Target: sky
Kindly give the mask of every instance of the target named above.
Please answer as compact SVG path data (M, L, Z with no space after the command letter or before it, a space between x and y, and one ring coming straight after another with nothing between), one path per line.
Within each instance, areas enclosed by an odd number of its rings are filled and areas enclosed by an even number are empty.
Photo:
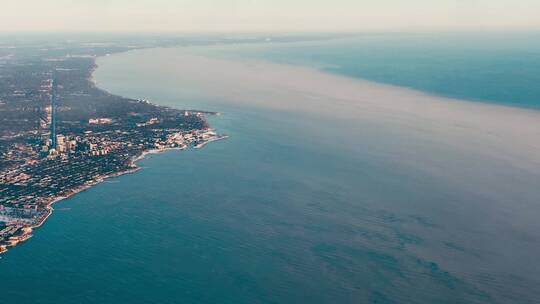
M290 32L383 31L436 30L489 30L540 29L540 0L0 0L0 32Z

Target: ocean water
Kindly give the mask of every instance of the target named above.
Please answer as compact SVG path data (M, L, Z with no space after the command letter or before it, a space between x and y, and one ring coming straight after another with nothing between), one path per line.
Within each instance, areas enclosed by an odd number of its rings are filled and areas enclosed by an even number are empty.
M131 52L100 58L95 78L99 86L116 94L150 100L168 106L221 112L209 121L219 132L230 135L229 139L207 145L204 149L153 155L138 163L144 170L106 182L56 205L55 213L30 241L10 251L0 262L0 303L534 303L540 299L540 269L536 260L540 252L539 224L540 208L538 146L535 139L514 140L505 134L505 126L530 128L538 134L537 111L485 105L450 104L449 115L473 110L465 124L456 117L441 118L432 113L410 116L384 108L352 104L338 95L298 91L301 85L287 86L302 77L321 79L329 86L373 88L374 99L387 90L399 97L413 93L395 88L353 83L340 86L346 79L278 65L256 65L251 58L319 67L323 70L351 67L342 60L358 51L358 41L333 45L329 42L308 49L321 55L308 63L295 60L302 54L297 45L235 47L200 49L157 49ZM490 87L506 87L493 102L516 102L525 107L534 104L536 86L524 93L512 78L485 80L474 51L466 65L472 79L453 80L443 95L488 101ZM444 61L435 69L426 69L411 75L409 60L397 61L382 71L377 71L382 62L356 62L359 75L367 65L388 83L414 86L455 67L453 61ZM487 138L468 125L478 117L480 125L490 124L490 115L528 122L526 126L504 121ZM410 107L421 97L413 94L410 100L401 100L413 114L426 107ZM472 81L481 89L468 94L461 84ZM524 82L540 77L528 68ZM207 61L191 55L215 57L225 61ZM392 68L395 81L384 77ZM257 76L274 74L258 82ZM447 104L433 97L434 104ZM494 63L492 69L507 69ZM497 50L484 56L498 56ZM215 83L213 79L222 79L225 84Z
M319 41L283 44L279 43L255 46L239 51L233 47L230 52L219 50L219 55L231 58L249 58L270 60L276 62L314 66L328 72L411 88L435 94L462 99L540 109L540 52L540 32L503 32L492 33L386 34L374 34L349 37L332 41Z

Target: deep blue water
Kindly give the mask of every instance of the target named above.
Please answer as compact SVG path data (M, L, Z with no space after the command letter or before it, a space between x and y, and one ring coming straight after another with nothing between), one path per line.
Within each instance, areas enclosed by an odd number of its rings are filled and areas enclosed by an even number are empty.
M179 53L149 50L100 58L96 78L100 87L125 96L147 98L168 106L218 111L223 115L211 118L211 124L231 138L211 144L201 150L153 155L139 163L144 169L134 174L113 179L56 205L56 212L29 242L10 251L0 262L0 303L371 303L532 303L540 298L538 255L540 251L537 220L540 211L539 174L433 144L428 140L411 143L407 130L391 130L365 122L337 119L317 113L276 111L259 104L252 107L240 106L233 100L218 100L195 93L162 69ZM384 43L405 47L386 51L400 56L385 63L383 54L377 59L362 61L357 56L361 45L367 45L373 57L383 46L355 40L349 47L324 44L309 48L314 60L297 64L333 65L363 74L361 67L391 83L412 85L418 83L444 88L440 73L449 77L458 66L447 60L438 65L409 62L416 44L392 39ZM469 80L452 80L447 94L481 100L490 87L507 87L494 101L512 100L533 104L538 88L523 92L518 88L537 77L522 63L519 68L529 71L523 83L508 78L485 81L483 59L500 55L498 50L480 56L472 40L472 53L461 53L462 69L473 72ZM290 45L256 51L238 49L237 54L294 63L307 49ZM459 85L473 81L483 90L472 90ZM443 53L458 54L441 46L431 60ZM539 63L532 47L530 67ZM142 62L155 62L154 69L142 68ZM489 73L502 74L504 63ZM351 66L342 63L354 55ZM443 44L437 37L428 43Z

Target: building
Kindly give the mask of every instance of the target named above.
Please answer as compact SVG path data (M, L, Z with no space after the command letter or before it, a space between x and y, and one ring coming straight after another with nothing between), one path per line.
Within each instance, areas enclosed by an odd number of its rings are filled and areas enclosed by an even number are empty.
M91 125L103 125L112 124L112 122L113 122L111 118L92 118L87 122Z
M75 152L77 148L77 141L75 140L71 140L67 142L67 147L68 151L73 152Z

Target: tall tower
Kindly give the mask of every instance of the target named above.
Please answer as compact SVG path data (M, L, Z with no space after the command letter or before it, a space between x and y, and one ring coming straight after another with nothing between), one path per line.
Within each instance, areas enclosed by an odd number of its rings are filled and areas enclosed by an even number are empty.
M57 85L56 72L53 72L52 80L51 97L51 109L52 113L51 118L51 140L52 144L51 148L56 149L57 149L56 129L57 117L57 99Z

